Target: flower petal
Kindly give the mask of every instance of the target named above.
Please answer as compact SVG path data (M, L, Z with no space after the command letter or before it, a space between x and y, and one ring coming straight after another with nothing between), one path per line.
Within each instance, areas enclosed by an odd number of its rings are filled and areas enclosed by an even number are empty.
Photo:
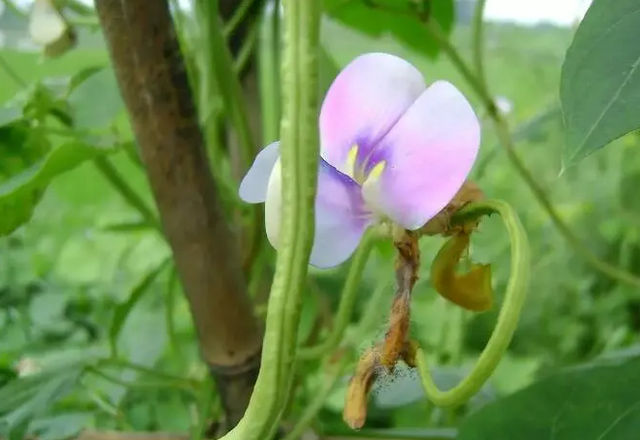
M379 144L367 163L369 175L363 186L364 197L368 205L408 229L413 230L422 226L446 206L462 186L475 161L480 146L480 126L472 107L462 94L451 84L445 81L438 81L429 87L417 100Z
M323 102L320 114L320 132L321 154L326 161L343 173L353 177L355 153L350 157L354 145L358 145L357 156L360 162L365 159L378 142L391 128L426 88L423 76L416 68L406 61L393 55L382 53L369 53L356 58L343 69L333 82Z
M239 191L240 198L249 203L260 203L265 202L266 198L269 179L275 164L279 157L279 146L280 142L277 141L270 144L259 152L250 168L240 184Z
M370 225L373 219L369 212L365 210L360 187L349 177L341 173L321 159L318 175L318 183L315 207L315 235L309 263L318 268L329 268L339 265L348 259L356 249L366 228ZM281 189L281 167L279 159L273 170L268 186L265 208L265 221L267 236L271 244L277 249L279 244L281 206L282 202Z
M33 5L29 22L29 34L33 42L40 45L46 45L54 42L62 37L68 27L62 16L50 0L36 0Z

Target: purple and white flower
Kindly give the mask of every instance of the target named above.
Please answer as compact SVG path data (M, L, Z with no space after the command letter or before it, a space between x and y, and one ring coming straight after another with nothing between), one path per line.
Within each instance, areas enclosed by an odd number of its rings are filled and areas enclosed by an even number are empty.
M368 53L355 58L340 73L331 86L323 102L319 119L320 155L315 213L316 225L310 264L319 268L328 268L341 264L352 255L368 227L382 222L393 223L409 230L417 230L442 210L452 199L465 181L475 161L480 145L480 124L470 104L456 87L445 81L437 81L427 87L421 73L410 63L393 55L382 53ZM279 142L273 142L260 152L241 183L239 193L242 199L250 203L265 203L265 220L268 239L277 250L278 245L281 205L281 174L279 156Z

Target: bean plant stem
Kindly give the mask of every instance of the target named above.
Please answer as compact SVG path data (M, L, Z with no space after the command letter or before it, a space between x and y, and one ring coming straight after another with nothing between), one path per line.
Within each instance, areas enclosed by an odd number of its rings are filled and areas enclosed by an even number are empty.
M282 195L279 246L274 279L270 295L260 370L251 400L243 418L224 438L228 440L260 440L272 438L282 415L293 377L297 335L302 297L315 228L314 213L318 160L317 98L319 29L320 21L320 2L290 0L285 3L285 43L282 68L283 82L283 116L281 124L281 158L273 172L282 174Z
M199 0L197 4L201 13L206 15L207 30L206 38L211 57L209 68L211 68L217 84L217 91L221 94L227 114L233 125L239 140L241 167L246 170L256 150L252 137L246 105L246 101L243 95L240 81L235 73L234 62L224 37L222 27L216 6L218 2L212 2L208 0Z

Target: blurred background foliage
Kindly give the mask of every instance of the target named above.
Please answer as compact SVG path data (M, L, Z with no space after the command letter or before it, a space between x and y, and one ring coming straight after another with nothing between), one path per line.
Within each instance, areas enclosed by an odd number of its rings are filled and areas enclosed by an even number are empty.
M185 431L206 423L202 409L209 406L215 416L219 404L201 384L210 380L200 358L191 319L163 239L118 184L114 169L146 206L153 206L151 195L133 146L134 142L99 29L92 27L79 28L78 47L58 58L46 59L36 50L25 46L27 19L6 8L0 19L4 42L0 52L0 224L6 236L0 238L0 435L35 433L42 439L64 439L88 427L111 429ZM478 409L576 363L591 361L605 353L636 353L640 331L640 296L636 290L604 277L585 264L564 241L503 153L489 125L485 126L480 157L471 177L489 197L506 200L514 206L529 233L533 258L531 291L509 353L488 385L466 407L451 411L433 408L422 393L416 373L406 371L376 387L366 427L359 435L401 438L454 438L456 428ZM558 100L560 67L575 30L549 25L528 26L493 22L486 23L485 63L490 91L511 101L512 110L507 116L516 136L518 151L563 218L590 248L606 261L640 275L640 205L635 191L640 183L639 137L632 134L561 173L562 123ZM384 19L364 2L352 2L349 8L328 0L322 23L323 75L326 87L340 68L363 51L387 51L414 62L429 81L445 78L464 91L484 119L478 100L451 64L422 33L419 21L400 15ZM491 332L497 311L472 315L444 302L430 287L427 264L439 249L440 239L422 240L424 269L412 302L413 332L437 366L436 381L445 389L459 380L481 351ZM353 331L373 297L378 316L348 349L356 354L381 338L392 295L393 266L390 246L382 245L367 267L347 334ZM301 343L324 337L338 303L349 264L331 271L311 271L301 321ZM498 220L487 219L473 241L473 259L492 263L494 289L499 301L509 275L509 242ZM470 22L474 1L439 1L437 16L465 57L471 54ZM286 418L294 421L321 389L327 367L313 360L300 365L300 386ZM341 420L348 370L328 397L312 426L323 433L352 435ZM275 253L267 246L261 254L265 272L250 283L258 313L263 314ZM240 205L226 162L211 163L226 189L230 206ZM57 105L73 118L76 136L68 137L64 118L55 115ZM189 43L189 50L198 51L197 41Z

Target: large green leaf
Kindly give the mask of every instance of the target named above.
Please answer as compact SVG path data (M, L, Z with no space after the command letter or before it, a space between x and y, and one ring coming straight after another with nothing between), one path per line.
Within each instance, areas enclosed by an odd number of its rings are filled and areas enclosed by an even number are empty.
M124 105L113 69L109 66L101 69L94 68L81 71L72 81L73 88L68 98L68 102L74 121L75 127L82 129L99 129L108 127L124 109Z
M90 412L73 412L67 413L57 414L51 417L34 420L30 427L30 431L35 432L38 440L53 440L68 439L75 436L88 426L92 426L92 421L96 416Z
M326 13L336 20L363 33L376 37L389 33L396 39L408 47L431 58L438 54L439 46L431 37L424 24L424 20L434 20L448 34L453 27L455 17L453 0L424 1L406 0L373 0L369 1L357 0L346 1L342 0L325 0L324 5Z
M4 106L0 108L0 127L16 122L22 118L22 109L18 106Z
M594 0L578 29L563 63L560 92L566 129L566 146L563 156L565 166L573 164L614 140L640 127L640 33L640 3L636 0Z
M78 141L72 141L60 145L54 148L41 159L19 173L10 175L8 179L0 182L0 233L0 237L9 234L30 219L36 206L50 182L59 175L73 169L85 161L90 160L105 152L103 149L96 148ZM0 157L5 153L0 149ZM4 147L0 142L0 148Z
M542 380L510 396L490 404L469 416L461 427L458 440L483 440L506 439L531 440L550 439L575 440L627 440L637 438L640 431L640 398L637 391L640 386L640 357L599 363L569 370Z
M70 392L78 381L82 372L82 365L76 365L24 377L13 381L0 389L0 435L9 435L14 429L22 427L35 417L39 417L46 414L55 402Z
M115 353L117 350L117 341L128 317L132 310L135 306L154 283L159 275L168 265L172 260L168 258L160 263L157 267L151 270L135 285L130 294L128 299L123 303L118 305L115 309L109 333L110 341Z

